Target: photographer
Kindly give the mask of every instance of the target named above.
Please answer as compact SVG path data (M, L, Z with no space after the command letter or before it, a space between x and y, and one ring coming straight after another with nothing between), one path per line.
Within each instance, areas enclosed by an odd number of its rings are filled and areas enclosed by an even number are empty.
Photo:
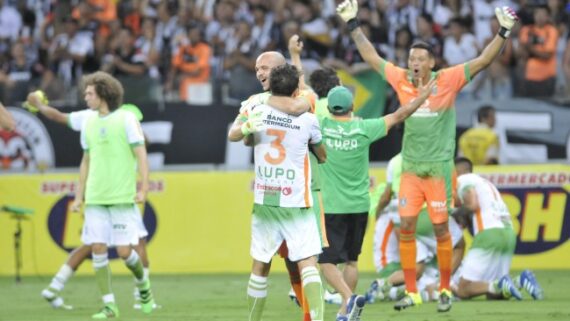
M519 56L526 61L525 67L524 95L531 97L544 97L553 96L555 89L555 82L557 70L556 53L559 35L558 30L549 22L550 10L548 6L539 6L534 9L534 24L528 25L521 28L520 33Z

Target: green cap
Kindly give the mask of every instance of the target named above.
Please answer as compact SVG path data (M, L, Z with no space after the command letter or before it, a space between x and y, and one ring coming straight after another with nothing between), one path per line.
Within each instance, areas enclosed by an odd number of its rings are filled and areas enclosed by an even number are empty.
M336 86L329 91L327 96L328 104L328 110L333 114L342 114L346 113L351 110L353 103L353 96L349 89L343 86Z
M124 104L120 106L120 108L126 111L133 113L139 122L142 121L143 117L143 115L141 111L136 105L132 104Z

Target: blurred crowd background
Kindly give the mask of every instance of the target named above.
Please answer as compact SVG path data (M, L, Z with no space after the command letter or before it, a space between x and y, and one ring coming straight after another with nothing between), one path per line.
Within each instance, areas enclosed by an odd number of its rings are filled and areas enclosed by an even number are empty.
M309 72L323 65L356 73L370 67L363 62L343 23L335 14L336 0L67 0L0 0L0 93L2 101L8 105L24 100L27 92L37 88L44 90L53 101L68 105L78 102L77 85L81 75L103 69L120 78L126 88L127 101L178 101L234 104L261 90L255 75L255 59L262 51L277 50L287 55L287 41L292 34L300 34L304 43L303 62ZM434 45L439 68L464 62L475 57L493 37L499 27L494 14L494 6L507 5L516 9L521 21L500 57L492 66L463 92L463 96L500 98L516 96L568 97L570 90L570 51L569 33L570 1L552 0L489 1L484 0L360 0L359 18L365 31L378 51L389 60L401 66L406 66L409 45L418 38Z

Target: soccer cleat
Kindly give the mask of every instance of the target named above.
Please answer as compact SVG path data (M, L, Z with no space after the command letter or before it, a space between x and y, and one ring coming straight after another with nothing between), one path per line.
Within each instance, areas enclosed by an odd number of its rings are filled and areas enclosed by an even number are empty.
M368 304L374 303L376 299L380 294L380 292L378 280L374 280L371 284L368 290L365 294L365 299Z
M513 297L518 300L522 300L522 296L519 290L516 288L511 279L508 275L505 275L498 280L497 286L500 291L505 299L509 299Z
M528 270L524 270L519 276L515 278L514 282L515 286L519 289L524 288L527 293L535 300L540 300L544 299L544 292L542 288L537 281L535 276L532 271Z
M143 284L139 286L140 301L141 307L141 311L146 314L150 314L156 305L153 298L152 292L150 288L150 282L147 278L147 280L145 280Z
M324 296L324 301L328 304L342 305L342 297L339 292L332 293L325 289Z
M54 309L71 310L74 308L70 305L65 304L65 303L62 297L61 297L55 293L48 289L44 289L41 293L42 296Z
M439 296L437 310L439 312L447 312L451 309L452 303L452 293L448 289L444 289L440 291Z
M347 315L337 314L336 319L336 321L348 321L348 319Z
M394 309L398 311L400 311L411 307L420 305L422 302L421 296L417 293L409 292L407 292L405 296L399 301L394 305Z
M348 321L359 321L366 301L365 297L360 295L353 294L350 298L347 305L347 314L346 316Z
M114 318L118 318L119 316L119 312L118 308L116 304L109 303L104 306L99 312L92 315L92 319L99 320L109 319Z
M288 294L289 297L291 301L295 303L296 305L300 307L301 306L299 301L297 297L296 298L296 294L293 289L294 288L291 288Z

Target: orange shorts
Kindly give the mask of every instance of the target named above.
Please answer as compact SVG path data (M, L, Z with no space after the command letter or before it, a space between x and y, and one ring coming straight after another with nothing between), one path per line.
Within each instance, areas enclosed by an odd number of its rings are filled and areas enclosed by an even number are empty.
M425 203L427 203L427 207L430 218L433 224L440 224L448 221L449 212L453 205L453 196L456 184L456 174L454 170L453 172L443 177L419 177L413 173L407 172L402 173L400 182L399 201L399 215L402 217L417 217Z

